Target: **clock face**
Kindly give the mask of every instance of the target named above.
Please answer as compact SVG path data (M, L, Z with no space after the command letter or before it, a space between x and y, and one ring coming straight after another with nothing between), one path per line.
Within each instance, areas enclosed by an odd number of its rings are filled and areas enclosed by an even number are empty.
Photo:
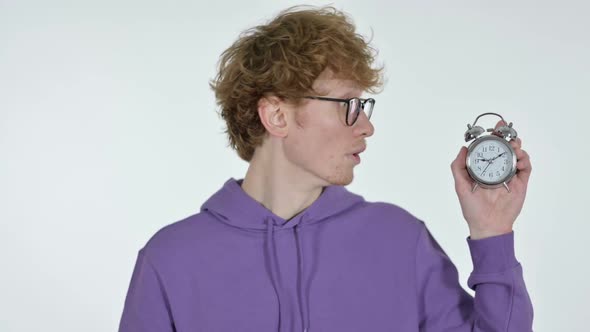
M506 180L510 176L513 169L513 151L505 140L501 139L485 139L478 142L474 142L474 146L470 148L467 165L470 171L471 176L478 180L489 183L500 183Z

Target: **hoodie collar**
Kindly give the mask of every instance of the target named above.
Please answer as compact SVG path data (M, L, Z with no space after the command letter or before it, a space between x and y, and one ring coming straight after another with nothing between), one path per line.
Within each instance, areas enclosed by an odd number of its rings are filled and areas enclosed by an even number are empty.
M359 203L364 202L364 197L347 190L344 186L332 185L326 186L318 198L304 210L288 221L269 210L246 193L241 186L244 178L236 179L232 177L227 180L221 188L202 204L201 211L210 211L219 217L224 222L236 227L255 230L267 230L267 225L264 221L269 217L273 219L277 228L290 228L300 224L311 224L325 219L346 210Z

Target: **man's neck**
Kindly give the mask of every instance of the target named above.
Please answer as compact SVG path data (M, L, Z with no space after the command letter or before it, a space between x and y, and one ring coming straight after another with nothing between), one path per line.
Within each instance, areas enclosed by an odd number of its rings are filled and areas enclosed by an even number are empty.
M279 161L264 160L263 156L257 155L251 162L242 184L242 190L251 197L278 216L286 220L288 220L295 216L308 207L321 195L324 187L310 184L311 181L302 181L305 177L300 174L299 176L290 176L286 175L293 165L285 165ZM300 170L294 170L294 173L301 172ZM308 174L307 178L311 178Z

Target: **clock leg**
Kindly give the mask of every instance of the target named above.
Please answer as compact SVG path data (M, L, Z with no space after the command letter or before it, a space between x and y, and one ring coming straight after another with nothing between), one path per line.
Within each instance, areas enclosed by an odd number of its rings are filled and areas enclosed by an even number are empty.
M503 182L504 187L506 188L509 193L511 192L507 184L505 183L507 182Z
M475 182L471 192L474 193L478 186L478 184L479 183Z

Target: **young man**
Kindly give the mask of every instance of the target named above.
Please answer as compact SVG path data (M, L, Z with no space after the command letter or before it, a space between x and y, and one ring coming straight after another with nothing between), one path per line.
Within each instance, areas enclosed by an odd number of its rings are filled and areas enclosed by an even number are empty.
M515 259L512 226L523 205L531 164L519 140L511 142L517 154L519 171L510 183L511 194L503 188L471 192L471 182L465 166L466 147L462 147L451 166L462 211L471 231L467 241L474 267L467 285L477 293L474 299L459 285L457 269L432 236L423 222L398 206L382 202L370 202L344 188L353 180L353 170L374 129L369 119L375 101L361 98L364 91L376 92L381 84L381 68L373 68L374 52L343 13L329 7L317 9L288 9L267 24L255 28L242 35L221 57L218 75L212 83L227 129L231 145L250 166L243 180L231 178L203 204L199 213L165 227L156 233L139 252L126 299L119 332L274 331L340 332L351 331L532 331L533 309L523 280L521 264Z

